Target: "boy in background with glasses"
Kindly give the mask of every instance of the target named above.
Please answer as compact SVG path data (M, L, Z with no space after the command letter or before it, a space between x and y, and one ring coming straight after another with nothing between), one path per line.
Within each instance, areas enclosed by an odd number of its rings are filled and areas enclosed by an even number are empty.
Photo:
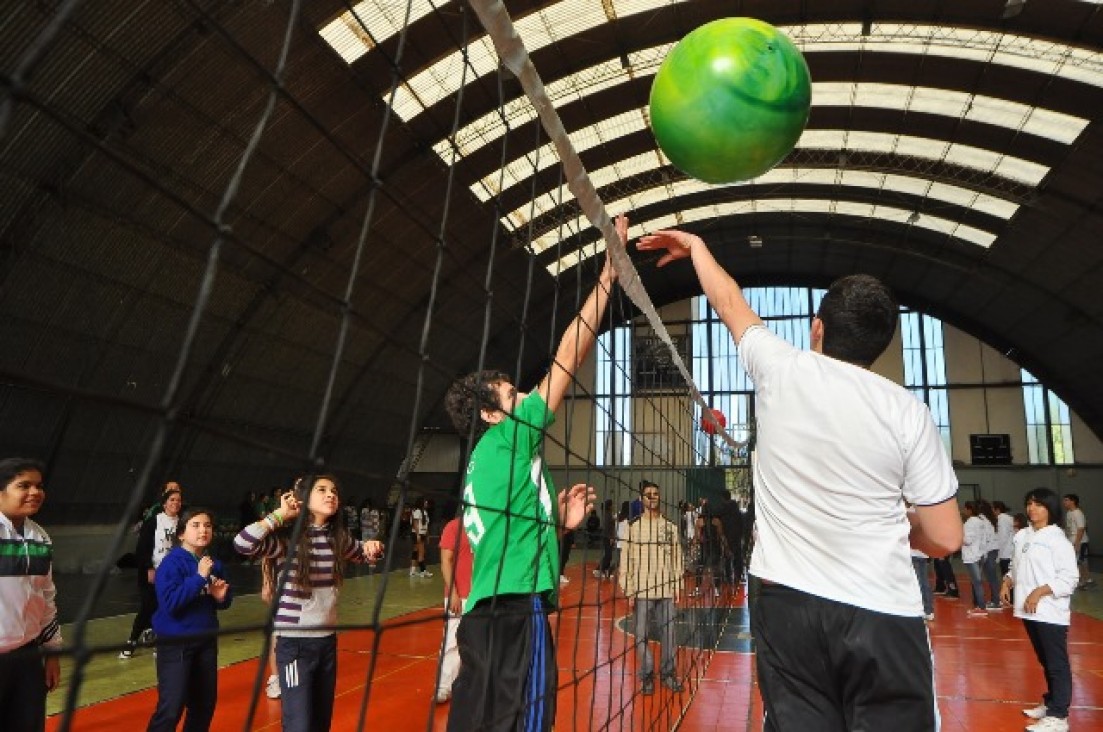
M662 516L660 488L650 481L643 481L640 487L644 513L629 526L628 538L620 566L619 583L626 596L634 601L634 631L638 674L644 695L654 694L654 663L648 641L649 630L654 627L661 640L660 673L662 684L672 691L681 692L684 687L678 677L676 663L675 607L683 588L683 557L677 526Z

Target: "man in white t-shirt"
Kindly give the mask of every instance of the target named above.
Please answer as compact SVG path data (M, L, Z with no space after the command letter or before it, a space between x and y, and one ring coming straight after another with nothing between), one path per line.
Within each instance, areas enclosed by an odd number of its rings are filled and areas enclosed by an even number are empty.
M1089 538L1086 531L1088 521L1079 506L1079 495L1070 493L1063 496L1063 507L1065 511L1065 532L1068 539L1075 551L1078 563L1080 581L1077 589L1083 589L1095 582L1091 577L1088 566L1089 544Z
M927 732L939 727L930 649L918 584L910 558L911 546L933 557L944 557L961 547L962 525L956 501L957 481L929 410L904 389L868 369L893 339L900 309L890 292L876 279L858 274L833 283L812 323L809 353L800 351L768 330L699 236L677 231L660 231L639 240L640 250L666 250L657 266L690 257L705 294L739 346L739 354L756 390L757 457L754 463L757 537L749 569L758 586L751 611L758 675L766 712L765 730L832 730L865 729ZM905 500L915 505L915 513L905 513Z

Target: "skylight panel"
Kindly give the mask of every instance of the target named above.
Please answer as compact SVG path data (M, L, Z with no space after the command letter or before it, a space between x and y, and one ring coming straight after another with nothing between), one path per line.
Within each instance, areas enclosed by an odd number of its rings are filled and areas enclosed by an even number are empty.
M468 59L471 66L465 73L463 56L457 51L408 79L396 89L393 111L404 120L409 120L458 90L461 82L469 83L494 71L498 65L498 58L492 42L485 36L468 43Z
M874 53L880 52L927 55L987 63L1052 75L1103 88L1103 54L1061 43L1038 40L1027 37L965 28L874 23L868 36L860 35L860 25L849 24L832 27L817 24L782 28L803 52L836 51Z
M813 84L812 106L849 106L907 110L957 118L961 117L973 121L1018 130L1066 144L1073 142L1088 124L1089 120L1041 108L1036 108L1008 100L944 89L872 83L822 82Z
M1025 132L1068 144L1075 140L1087 125L1089 120L1041 108L1036 108L1002 99L933 88L869 83L813 82L812 106L852 106L907 110L956 117L964 116L970 120ZM596 90L627 81L630 77L618 61L600 64L550 84L546 89L555 106L559 107ZM457 131L457 143L464 155L501 137L505 129L500 114L496 111L487 114ZM511 127L518 127L536 118L536 112L525 96L506 104L504 108ZM444 161L450 161L450 146L443 140L433 147ZM592 75L599 80L592 84L580 84L580 77ZM640 70L637 77L653 74L657 68L657 62L653 68Z
M877 23L868 35L862 35L861 24L812 24L797 26L778 26L806 53L837 51L929 55L1002 65L1048 74L1103 88L1103 55L1095 51L1026 37L965 28ZM566 18L581 32L608 22L596 3L585 0L564 0L514 23L531 53L554 41L544 18ZM456 91L461 76L434 72L435 67L454 68L462 56L459 51L416 74L410 81L426 108ZM485 59L487 48L493 57L493 50L483 37L471 56L478 75L489 73L497 67L496 59ZM616 6L619 18L653 9L655 5L633 4ZM666 51L649 63L645 58L634 58L632 65L635 72L654 71ZM415 102L411 105L405 97L401 106L396 105L396 112L406 121L422 111ZM431 83L424 85L417 82L422 75L430 75ZM469 72L467 82L474 80Z
M319 29L319 33L349 65L372 49L377 43L381 43L399 33L407 20L407 2L380 2L376 0L363 0ZM412 23L431 12L434 5L428 0L414 0L410 3L408 23Z
M619 137L644 129L647 125L639 109L630 111L601 121L597 124L572 132L569 136L575 149L580 153ZM534 152L513 161L506 166L506 180L516 182L528 179L534 174L560 162L553 145L549 143L543 146L538 157ZM496 182L499 178L499 171L494 171L471 187L472 192L484 202L493 196L489 191L496 190ZM511 183L507 182L505 188L510 187Z
M752 182L758 187L794 183L840 186L852 189L861 187L923 197L934 201L971 209L978 209L1007 221L1019 208L1015 203L947 184L933 184L923 179L900 175L862 171L842 171L826 169L774 169ZM630 202L628 210L637 211L649 205L725 188L742 187L750 183L744 182L718 186L691 179L685 179L666 185L637 191L627 197ZM756 198L731 203L752 210L782 210L778 206L791 206L794 199ZM812 198L806 211L828 212L834 204L828 198ZM540 254L557 241L555 236L549 241L543 237L530 244L532 254ZM584 216L577 216L566 224L571 231L580 231L590 225ZM604 203L609 210L620 209L621 198L608 198ZM900 209L878 205L882 208L905 211L905 219L913 214L914 208ZM510 217L525 215L523 207L512 213ZM870 206L864 203L843 202L839 205Z
M952 205L979 210L988 215L1007 220L1017 212L1019 204L966 188L906 175L868 171L777 167L752 181L717 186L690 179L636 191L628 196L632 210L674 197L726 187L753 184L758 187L794 183L863 187L922 197ZM502 222L514 224L526 222L528 213L534 205L538 216L559 206L559 190L544 195L506 215ZM655 166L654 155L646 154L591 172L591 179L598 188L619 178L616 168L623 162L630 169L647 165ZM1000 156L984 151L975 151L986 155L972 159L964 157L956 158L955 164L969 167L992 164L1004 168L1027 162ZM925 157L938 158L941 148L922 138L906 138L901 154L923 152ZM891 141L868 136L877 133L869 133L861 138L852 134L850 150L864 150L856 144L865 143L889 150ZM823 130L820 136L833 149L843 138L842 131ZM621 198L607 196L605 202L608 208L616 208ZM535 241L530 248L533 254L539 254L547 248ZM571 224L583 228L588 225L584 217L578 217ZM947 154L957 154L961 151L951 149ZM895 136L879 135L884 139ZM988 171L987 166L977 170Z
M829 149L907 155L923 159L939 161L984 172L990 172L1005 178L1031 186L1037 185L1049 171L1048 167L1037 163L969 146L926 138L865 131L824 130L806 130L797 144L797 149ZM589 127L570 135L579 153L598 144L606 143L621 136L613 132L624 130L621 134L629 134L643 128L642 115L637 111L618 116L624 120L609 119L610 124L596 130ZM538 170L543 170L558 161L550 144L543 147L550 153L541 153L539 166L533 166L529 159L523 158L514 161L507 166L507 179L518 181L526 179ZM491 189L499 174L495 172L481 180L485 187ZM472 190L484 200L485 191L476 186ZM629 118L629 114L638 114L639 122L633 124Z
M914 213L912 210L853 201L817 199L794 198L720 203L688 209L681 213L681 224L704 220L772 211L796 214L831 214L868 219L888 220L936 232L988 249L998 237L993 233L967 226L955 221L927 214L923 214L909 224ZM548 273L556 276L603 251L605 247L604 239L600 239L568 254L547 266ZM660 224L658 218L640 221L630 228L629 239L634 239L647 232L679 225L664 215ZM632 233L637 227L641 232Z
M559 2L514 22L519 34L528 47L530 35L536 38L537 48L541 48L561 38L568 37L605 24L610 21L602 7L604 3L596 2L581 3L577 2Z

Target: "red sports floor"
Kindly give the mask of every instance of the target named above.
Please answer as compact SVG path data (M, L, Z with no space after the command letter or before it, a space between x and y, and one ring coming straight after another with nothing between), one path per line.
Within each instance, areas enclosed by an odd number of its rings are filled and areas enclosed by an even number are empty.
M697 682L686 684L686 692L676 695L659 686L652 697L637 696L631 668L625 669L618 653L625 639L610 621L629 612L625 599L609 597L612 584L593 581L582 582L580 565L567 572L573 581L563 591L565 610L559 618L557 642L561 684L556 730L657 730L677 727L686 732L704 732L761 729L761 705L754 679L753 656L739 653L683 654L679 661L684 674L688 665L707 666ZM936 680L944 731L953 732L1024 729L1026 720L1020 710L1038 703L1045 682L1020 623L1007 610L980 618L967 618L968 601L936 599L936 620L930 626L935 656ZM439 611L433 608L391 621L381 636L364 729L379 732L444 729L449 705L437 706L432 701L440 638ZM1070 725L1076 732L1103 731L1103 621L1076 612L1069 636L1074 686ZM333 731L356 730L363 701L373 636L369 630L341 633ZM72 729L87 732L142 728L156 703L156 691L151 689L79 709ZM241 730L248 711L257 666L252 660L222 669L214 730ZM252 730L279 730L279 702L260 697ZM59 717L50 718L46 730L57 730ZM729 601L736 606L744 604L742 592Z

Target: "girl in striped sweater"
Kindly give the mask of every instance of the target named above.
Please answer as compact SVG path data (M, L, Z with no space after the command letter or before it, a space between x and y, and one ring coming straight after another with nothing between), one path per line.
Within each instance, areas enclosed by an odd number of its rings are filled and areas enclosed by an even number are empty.
M279 583L275 618L276 652L282 708L282 729L286 732L317 732L330 729L336 678L336 644L337 602L345 561L362 562L377 558L383 553L383 544L377 541L360 542L352 538L344 525L337 479L331 475L319 475L307 489L299 482L294 490L282 494L280 507L259 521L244 528L234 539L235 550L246 556L282 560L282 577ZM309 512L295 548L290 547L291 529L303 507Z

